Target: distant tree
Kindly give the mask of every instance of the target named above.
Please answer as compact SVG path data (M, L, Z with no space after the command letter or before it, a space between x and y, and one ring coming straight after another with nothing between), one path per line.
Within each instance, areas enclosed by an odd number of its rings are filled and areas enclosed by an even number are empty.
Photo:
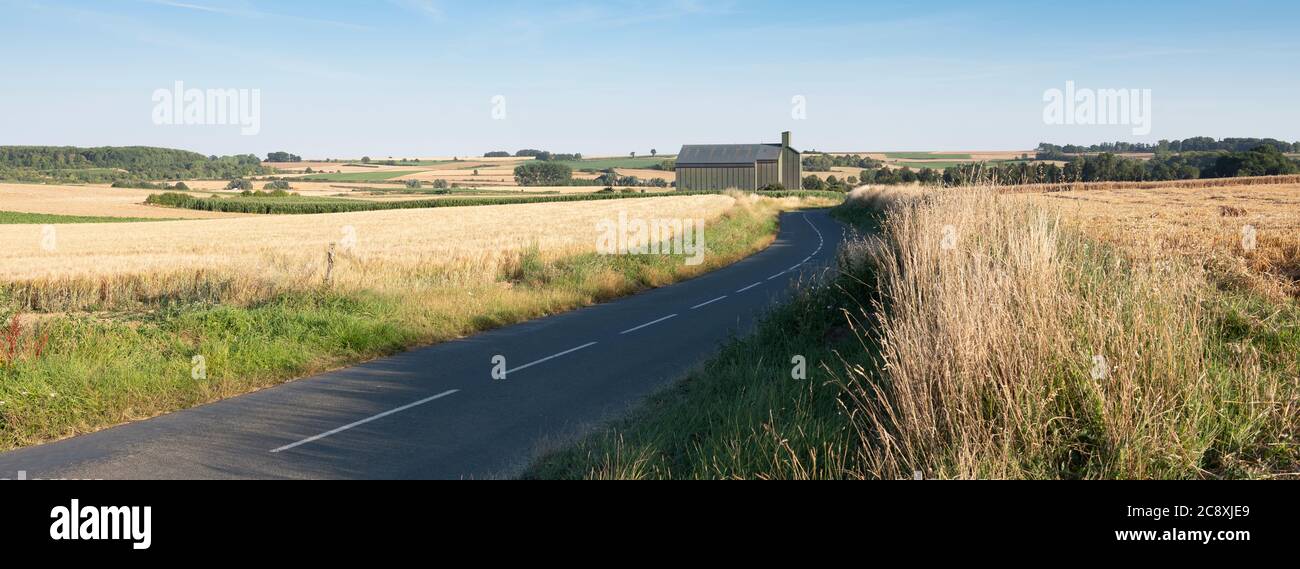
M448 182L443 179L438 179L433 182L433 187L436 189L448 189Z
M652 157L656 157L657 155L657 149L653 149L653 147L650 152Z
M270 152L266 161L273 163L302 162L302 157L285 152Z
M802 185L805 190L821 190L825 189L825 182L820 178L814 175L808 175L802 181Z
M414 179L404 180L405 187L411 189L420 189L422 186L422 181Z
M485 153L484 158L506 158L511 156L508 151L494 151L492 152Z
M371 162L371 158L368 156L366 156L362 158L361 162L364 164L368 164Z
M514 172L517 183L522 186L562 186L569 185L572 181L572 169L563 164L552 162L543 162L533 161L521 165L515 168Z
M1300 169L1296 162L1286 157L1274 145L1260 145L1247 152L1235 152L1221 157L1217 159L1212 170L1211 177L1263 176L1294 174Z

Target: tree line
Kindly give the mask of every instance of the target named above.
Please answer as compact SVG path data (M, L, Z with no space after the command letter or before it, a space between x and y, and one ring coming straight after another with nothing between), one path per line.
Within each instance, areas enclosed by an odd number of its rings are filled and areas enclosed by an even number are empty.
M149 181L176 179L227 179L270 173L254 155L208 156L182 150L151 147L97 147L93 148L34 146L0 146L0 178L21 181L46 182L103 183L134 180Z
M527 158L534 158L540 161L574 161L583 159L582 153L553 153L548 151L533 149L522 149L513 154L514 157ZM504 151L489 152L484 154L484 158L500 158L511 157L511 153Z
M1194 152L1245 152L1260 146L1271 146L1283 153L1300 153L1300 142L1289 142L1268 138L1226 138L1219 140L1209 137L1194 137L1183 140L1161 140L1156 143L1136 143L1124 142L1104 143L1085 146L1069 144L1063 145L1040 143L1037 150L1037 159L1042 160L1067 160L1073 155L1107 153L1133 153L1156 154Z
M883 162L872 158L855 155L848 156L842 155L812 154L803 156L802 163L803 169L807 171L828 172L834 167L872 169L877 169L883 167Z
M1087 156L1071 156L1063 165L1045 161L1036 162L973 163L957 165L938 171L927 168L915 171L908 168L896 169L885 168L864 170L858 179L861 184L899 184L918 183L932 185L957 186L976 183L995 183L1007 185L1094 182L1126 182L1182 180L1252 176L1288 175L1300 173L1300 161L1287 157L1276 146L1264 144L1245 151L1186 152L1178 154L1159 154L1147 160L1124 157L1109 153Z

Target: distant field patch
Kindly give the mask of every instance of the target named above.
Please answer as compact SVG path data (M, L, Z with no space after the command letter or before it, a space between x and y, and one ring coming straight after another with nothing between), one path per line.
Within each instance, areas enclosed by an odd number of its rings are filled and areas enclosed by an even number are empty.
M922 162L912 161L901 161L897 162L892 162L887 165L898 168L907 167L916 170L927 168L940 170L965 164L971 164L972 162L936 161L926 161Z
M968 154L943 154L924 152L892 152L884 154L888 159L897 160L968 160L972 159L972 155Z
M317 174L296 178L296 180L307 181L340 182L366 182L385 181L404 176L419 173L419 171L405 170L400 171L392 170L383 170L385 171L343 173Z
M314 214L433 208L560 202L595 201L676 196L707 195L711 192L637 193L591 193L542 195L521 193L515 196L479 196L432 198L401 201L375 201L341 198L290 196L280 197L229 197L199 198L189 194L169 192L149 196L145 203L159 206L217 212L252 214Z
M430 167L461 163L466 161L456 160L384 160L369 163L353 162L345 164L347 166L373 168L384 166L415 167Z
M0 211L0 225L35 224L72 224L95 223L116 223L154 221L163 221L163 219L124 217L80 216Z

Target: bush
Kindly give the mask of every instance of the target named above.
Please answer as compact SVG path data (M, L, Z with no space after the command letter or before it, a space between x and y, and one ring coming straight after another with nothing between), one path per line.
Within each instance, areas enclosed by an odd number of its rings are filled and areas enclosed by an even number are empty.
M277 180L266 184L264 187L265 190L287 190L292 189L288 181L281 180Z
M820 191L825 189L826 185L822 179L814 175L808 175L802 181L803 189L807 190Z
M772 183L774 184L769 184L758 189L759 193L760 192L785 191L786 189L783 184L777 183Z
M252 182L248 180L240 178L240 179L231 180L225 188L227 190L252 190L254 187Z
M404 183L405 187L411 189L420 189L422 186L422 182L419 180L405 180Z
M159 194L152 194L146 200L146 204L158 205L171 207L196 209L194 206L199 200L189 195L171 192Z
M117 181L112 183L111 187L116 188L147 189L165 189L159 184L158 184L136 180L127 180L123 181Z

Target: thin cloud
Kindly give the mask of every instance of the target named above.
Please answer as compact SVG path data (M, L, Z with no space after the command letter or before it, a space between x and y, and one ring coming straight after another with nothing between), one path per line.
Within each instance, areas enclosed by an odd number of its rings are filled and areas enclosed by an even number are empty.
M402 8L416 12L436 21L442 22L445 18L445 15L439 3L434 0L390 0L391 3Z
M210 13L249 19L274 19L299 22L334 27L356 30L373 30L373 28L364 25L325 19L313 18L294 15L274 13L245 8L241 8L165 0L143 0L147 3L168 7Z

